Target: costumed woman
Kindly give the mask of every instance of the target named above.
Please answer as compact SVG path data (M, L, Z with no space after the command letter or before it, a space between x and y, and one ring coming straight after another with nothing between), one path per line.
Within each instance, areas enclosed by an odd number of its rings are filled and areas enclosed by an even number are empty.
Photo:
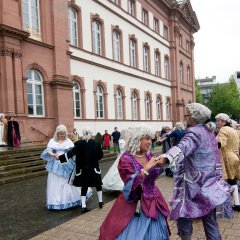
M76 206L81 205L81 188L73 186L68 183L68 180L75 166L74 159L69 159L68 164L62 165L56 158L55 160L56 156L66 153L66 151L74 146L72 142L67 136L67 128L63 125L58 125L53 137L49 142L46 150L44 150L40 157L42 159L47 161L46 170L48 171L47 188L46 194L47 196L46 205L47 209L51 209L58 210L67 209ZM91 194L91 188L89 191L89 198Z
M102 225L100 229L100 240L112 240L116 239L120 240L143 240L147 239L156 240L169 240L169 235L167 221L167 216L170 214L166 203L160 191L155 184L156 179L163 170L157 166L158 162L152 155L150 151L151 141L155 134L153 130L146 126L138 126L129 130L125 145L126 151L121 155L118 167L120 175L124 183L123 191L117 199Z
M0 146L6 146L7 144L7 128L8 122L3 113L0 113Z
M102 188L101 171L99 167L99 161L103 156L103 152L100 144L92 138L92 130L88 127L82 130L83 135L82 140L76 141L73 148L66 152L68 153L56 157L56 159L59 159L63 165L69 162L69 158L76 156L76 168L71 177L72 184L77 187L82 187L81 195L82 205L81 210L83 214L89 210L86 206L86 197L87 191L89 187L95 187L97 191L98 200L99 204L99 208L103 208L102 192Z
M223 113L220 113L216 115L217 125L219 129L219 132L217 136L217 140L220 148L222 160L223 168L223 178L232 186L234 190L233 194L234 198L234 205L232 206L233 210L240 211L240 205L237 181L240 180L240 171L239 148L239 137L237 131L232 127L232 123L230 118L227 114Z
M8 125L7 138L8 146L12 147L16 147L20 146L21 142L21 138L20 134L19 123L16 121L15 121L13 117L9 117Z
M119 147L121 152L118 157L113 164L104 177L102 181L103 183L103 189L110 191L122 191L124 184L119 174L118 167L119 160L124 151L125 147L125 140L127 133L128 130L122 130L121 133L119 141Z
M201 218L203 223L206 239L211 240L220 240L221 236L216 218L216 208L226 202L230 197L231 191L231 187L226 183L222 177L222 172L221 161L217 142L213 132L215 128L215 124L209 121L212 112L204 105L197 103L193 103L186 106L185 120L189 127L179 144L168 150L167 153L159 157L160 163L169 162L171 169L174 173L174 186L172 211L170 216L171 220L177 220L178 233L182 240L191 240L193 220ZM229 207L229 216L233 210Z

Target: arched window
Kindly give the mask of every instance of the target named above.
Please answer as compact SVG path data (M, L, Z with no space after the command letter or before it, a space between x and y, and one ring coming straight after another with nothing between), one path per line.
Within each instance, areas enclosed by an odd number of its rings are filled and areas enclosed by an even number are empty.
M92 38L93 44L93 52L97 54L102 55L102 44L101 40L102 36L100 35L102 35L101 30L101 26L99 22L94 20L93 22L92 20L92 32L93 30L92 34L93 40Z
M188 65L187 70L187 82L189 85L190 81L190 67Z
M73 83L73 103L74 117L78 117L78 118L82 117L81 102L81 97L80 86L75 80Z
M136 93L134 91L132 98L132 102L133 116L133 120L138 120L138 97Z
M130 39L130 66L135 67L137 67L136 56L136 42L132 39Z
M41 74L36 70L32 69L30 69L27 74L27 87L28 107L28 114L34 116L43 116L44 114L44 103L43 98L44 100L43 89L43 82Z
M117 31L113 31L113 59L116 61L120 62L120 33Z
M68 10L68 18L69 30L68 28L69 34L69 38L70 44L74 46L78 46L78 18L77 13L73 8L69 7Z
M170 102L169 98L167 98L166 103L166 120L170 120Z
M97 86L96 97L96 112L97 118L101 118L100 119L104 118L104 101L103 90L101 86Z
M183 64L184 63L180 62L179 69L179 74L180 82L183 82Z
M143 71L148 72L149 72L149 48L145 46L144 45L143 52Z
M160 71L161 73L160 69L161 71L160 57L160 53L159 52L155 52L155 74L156 76L160 76Z
M122 92L118 89L116 93L116 101L117 107L116 105L117 109L117 119L123 119L123 105Z
M23 30L29 32L31 37L39 40L40 38L41 40L40 25L40 19L39 0L22 0L22 10L23 26Z
M150 99L149 95L146 95L145 107L146 111L146 120L150 120L151 118L151 114L150 103Z
M169 79L169 60L167 56L164 58L164 66L165 78L168 79Z
M156 102L156 106L157 110L156 108L157 112L156 110L157 116L157 120L160 120L161 118L161 101L159 97L158 97Z

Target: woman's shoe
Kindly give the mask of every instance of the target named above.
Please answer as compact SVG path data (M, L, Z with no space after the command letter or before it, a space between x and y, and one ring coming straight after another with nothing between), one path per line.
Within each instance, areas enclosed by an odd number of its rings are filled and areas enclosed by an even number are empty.
M82 214L90 211L88 208L84 207L83 208L82 206L81 211Z
M99 207L101 210L103 206L103 202L99 202Z
M234 210L240 212L240 205L233 205L232 208Z

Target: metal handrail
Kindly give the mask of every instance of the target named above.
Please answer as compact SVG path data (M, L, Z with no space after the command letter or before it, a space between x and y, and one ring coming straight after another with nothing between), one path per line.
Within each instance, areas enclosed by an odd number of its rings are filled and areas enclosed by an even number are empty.
M32 130L37 132L45 136L46 139L50 138L48 136L48 135L45 134L39 130L33 127L31 127Z

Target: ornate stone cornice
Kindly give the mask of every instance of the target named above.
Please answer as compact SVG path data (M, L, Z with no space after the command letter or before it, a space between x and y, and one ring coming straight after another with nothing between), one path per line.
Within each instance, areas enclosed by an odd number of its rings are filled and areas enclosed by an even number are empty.
M62 87L72 88L73 86L73 82L69 80L69 77L61 75L55 75L57 74L53 75L52 81L50 83L52 86L57 87L61 86Z
M22 55L20 51L18 50L17 50L10 48L4 47L0 47L0 55L3 56L9 56L18 57L22 57Z
M28 38L30 34L27 32L13 27L5 25L6 24L0 24L0 35L14 35L15 38L23 39Z

